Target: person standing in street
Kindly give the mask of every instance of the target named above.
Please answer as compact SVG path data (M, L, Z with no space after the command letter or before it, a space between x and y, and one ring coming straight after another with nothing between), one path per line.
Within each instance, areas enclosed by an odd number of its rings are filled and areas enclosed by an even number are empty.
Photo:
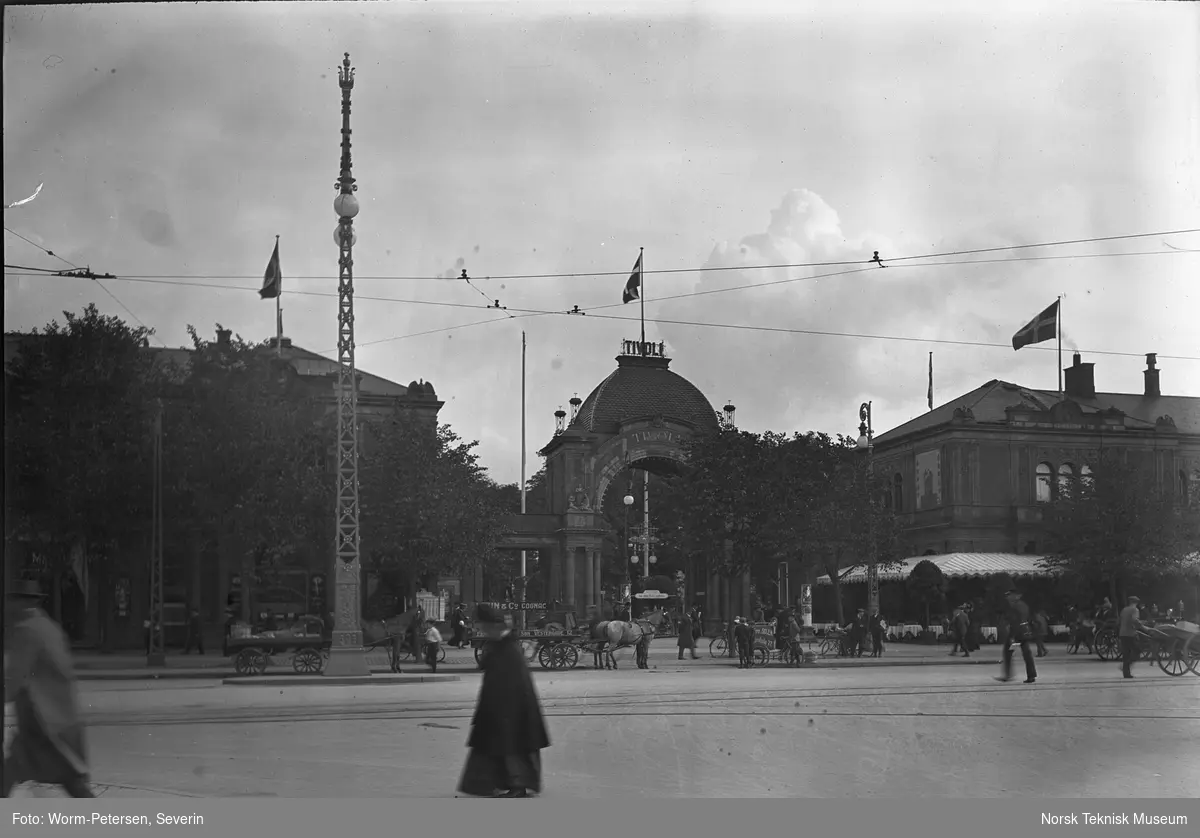
M693 660L697 659L695 644L695 638L693 634L691 618L685 611L680 618L678 629L678 659L683 661L685 650L689 651L690 655Z
M459 602L456 605L451 617L451 624L453 632L452 638L449 645L453 646L457 648L462 648L466 642L466 635L467 617L465 613L463 603Z
M751 667L751 658L752 630L741 616L736 616L734 622L733 634L739 660L738 668L747 669Z
M969 621L964 610L965 606L955 608L951 623L954 642L950 655L955 657L959 649L963 651L964 657L970 657L968 633L969 627Z
M481 604L476 611L476 631L486 639L487 651L481 661L483 676L468 742L469 754L458 788L462 794L486 797L529 797L531 793L540 793L542 785L540 751L551 746L539 698L521 648L501 612L489 605Z
M431 672L436 673L438 658L441 648L442 638L440 633L436 627L435 621L431 619L426 621L424 636L424 654L426 663L430 666Z
M850 647L851 655L855 657L861 657L869 635L869 625L865 608L858 608L852 624L850 642Z
M1131 667L1138 658L1137 637L1137 630L1145 627L1139 619L1139 610L1140 598L1136 596L1129 596L1125 608L1121 610L1119 617L1118 634L1122 660L1122 669L1123 677L1127 679L1133 678Z
M6 696L15 704L16 731L4 763L4 777L0 797L8 798L14 786L29 782L61 786L73 798L92 798L84 736L85 728L79 713L75 673L65 632L41 609L42 592L35 581L16 582L5 600L5 620L12 625L5 656Z
M1037 649L1037 657L1043 657L1047 655L1047 651L1045 643L1045 639L1048 633L1048 619L1044 609L1038 609L1032 618L1032 626Z
M997 681L1006 682L1011 679L1013 643L1019 644L1025 665L1027 677L1024 684L1033 684L1037 676L1033 655L1029 645L1032 638L1032 631L1028 606L1023 601L1019 592L1014 589L1007 591L1008 609L1008 628L1007 635L1004 639L1003 660L1003 674L995 677Z
M872 643L872 657L882 657L884 650L884 645L887 623L877 609L869 618L868 623L869 630Z
M203 632L203 624L201 614L198 608L193 607L190 611L188 620L187 631L184 650L183 654L190 654L194 644L197 649L198 654L202 656L205 654Z

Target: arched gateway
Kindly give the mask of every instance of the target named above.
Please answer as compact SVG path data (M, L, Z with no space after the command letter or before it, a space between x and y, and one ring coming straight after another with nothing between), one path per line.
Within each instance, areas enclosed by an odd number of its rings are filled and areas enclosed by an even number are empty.
M686 459L686 442L696 434L717 430L719 416L698 388L670 369L663 345L625 340L617 359L618 368L594 389L582 403L573 398L570 420L560 410L558 427L552 440L539 452L545 458L550 513L513 515L509 533L499 547L508 550L538 550L548 599L581 613L590 605L600 605L603 589L601 548L610 528L602 513L608 494L610 506L625 495L627 472L631 469L662 475L673 473ZM687 601L698 597L711 618L728 609L728 587L704 577L702 560L697 557L685 571ZM724 596L710 598L707 591L723 589ZM739 590L735 602L745 598Z

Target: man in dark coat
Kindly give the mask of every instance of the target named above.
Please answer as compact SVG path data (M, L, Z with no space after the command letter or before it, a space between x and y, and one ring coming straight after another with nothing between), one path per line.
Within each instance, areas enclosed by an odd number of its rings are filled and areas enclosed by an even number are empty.
M885 621L880 613L877 611L869 617L869 627L872 644L872 657L881 657L884 650L885 628Z
M852 656L861 657L865 645L869 634L869 625L865 608L858 608L854 619L852 625L850 637L850 652Z
M39 606L42 595L36 582L24 581L15 584L5 603L5 619L12 623L5 670L7 698L15 703L16 729L4 767L4 780L0 795L7 798L14 786L27 782L62 786L71 797L94 798L88 782L89 773L84 738L84 726L79 714L74 669L66 636L62 630Z
M475 796L506 797L526 797L541 791L541 766L540 751L550 745L538 695L522 651L502 613L489 605L479 605L476 616L477 632L486 638L487 650L481 661L483 677L468 744L470 751L458 789L462 793Z
M459 602L456 606L451 616L451 623L453 635L449 645L453 646L457 648L462 648L466 642L466 638L467 616L464 609L463 603Z
M1033 684L1037 676L1036 668L1030 646L1033 634L1028 606L1022 601L1020 593L1014 589L1007 592L1008 606L1008 614L1007 618L1008 632L1003 642L1003 674L995 679L1007 683L1011 678L1013 651L1013 643L1019 643L1025 665L1027 677L1025 684Z
M692 659L697 659L695 644L695 640L692 629L693 628L690 616L685 612L681 616L679 621L677 638L678 650L678 659L683 661L685 649L689 651Z
M740 616L735 618L734 628L733 632L739 658L739 668L749 669L752 665L752 649L754 637L754 630Z

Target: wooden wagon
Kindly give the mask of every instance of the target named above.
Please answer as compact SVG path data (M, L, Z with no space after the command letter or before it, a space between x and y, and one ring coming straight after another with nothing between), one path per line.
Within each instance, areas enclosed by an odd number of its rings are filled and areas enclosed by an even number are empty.
M292 626L282 630L230 635L227 641L227 650L233 661L235 672L239 675L263 674L269 665L287 662L298 674L316 674L322 671L328 657L330 641L323 636L323 625L321 619L314 617L305 617L296 621Z

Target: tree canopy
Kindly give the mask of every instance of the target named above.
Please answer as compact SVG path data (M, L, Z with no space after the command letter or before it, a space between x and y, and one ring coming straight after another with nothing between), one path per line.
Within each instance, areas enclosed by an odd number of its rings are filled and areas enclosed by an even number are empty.
M757 579L769 578L780 560L791 559L832 576L835 586L845 574L868 563L872 555L882 569L900 561L899 525L882 501L884 484L873 475L868 457L848 439L815 433L789 435L771 432L756 434L725 426L716 433L694 439L688 447L688 461L680 476L666 479L665 499L656 512L688 552L707 557L707 568L730 576L748 570Z
M1185 505L1154 478L1153 464L1130 459L1124 452L1108 451L1100 458L1091 475L1060 482L1044 519L1051 549L1043 563L1046 568L1079 576L1089 582L1107 585L1115 604L1119 587L1131 582L1145 582L1185 571L1193 561L1200 542L1200 516L1196 508Z
M14 518L12 532L47 556L60 569L64 567L69 546L83 539L91 556L105 555L125 534L148 528L151 497L155 397L162 395L162 376L144 347L151 330L129 327L117 317L103 315L91 304L79 315L64 311L65 324L54 321L22 340L19 352L6 367L7 399L5 429L7 468L13 471L16 490L7 505Z

